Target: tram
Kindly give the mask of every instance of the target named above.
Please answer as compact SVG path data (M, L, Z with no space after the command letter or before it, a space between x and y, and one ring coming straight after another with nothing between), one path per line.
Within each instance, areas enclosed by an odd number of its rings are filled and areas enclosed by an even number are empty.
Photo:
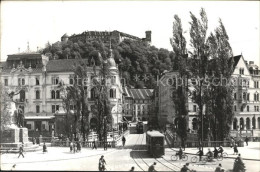
M136 129L138 134L143 134L144 132L144 125L142 121L139 121L136 125Z
M150 154L154 157L160 157L165 154L164 141L165 143L165 136L161 133L159 131L153 130L151 131L147 131L146 138L146 144L149 155Z

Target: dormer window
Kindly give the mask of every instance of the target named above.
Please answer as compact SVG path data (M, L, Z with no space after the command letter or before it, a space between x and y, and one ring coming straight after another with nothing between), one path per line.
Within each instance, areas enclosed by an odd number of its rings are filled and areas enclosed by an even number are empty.
M239 72L241 74L239 75L244 75L244 68L240 68Z

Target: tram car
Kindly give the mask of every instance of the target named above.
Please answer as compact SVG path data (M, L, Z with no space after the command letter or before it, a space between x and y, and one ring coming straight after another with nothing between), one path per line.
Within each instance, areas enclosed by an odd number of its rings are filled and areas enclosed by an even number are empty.
M159 131L153 130L151 131L147 131L146 138L146 143L147 149L149 154L156 158L160 157L165 154L164 141L165 143L165 136L161 133Z
M144 126L142 121L139 121L136 125L136 129L138 134L143 134L144 132Z

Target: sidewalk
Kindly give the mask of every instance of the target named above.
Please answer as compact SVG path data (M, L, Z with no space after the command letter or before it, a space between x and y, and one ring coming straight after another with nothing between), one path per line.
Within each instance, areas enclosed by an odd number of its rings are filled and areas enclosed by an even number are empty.
M248 146L240 147L238 147L238 151L241 155L241 157L245 160L253 160L260 161L260 142L248 142ZM233 148L227 147L223 147L225 152L228 154L228 158L236 158L237 156L238 155L233 155ZM194 154L196 154L198 152L198 148L185 148L185 153ZM204 154L206 154L208 150L209 147L204 147ZM212 147L210 147L211 151L212 151L215 149ZM173 150L177 150L176 148Z

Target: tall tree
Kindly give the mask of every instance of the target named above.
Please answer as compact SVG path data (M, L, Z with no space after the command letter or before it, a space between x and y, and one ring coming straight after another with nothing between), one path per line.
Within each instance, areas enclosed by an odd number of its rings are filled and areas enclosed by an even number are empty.
M0 106L1 110L1 130L4 130L7 126L11 124L10 122L11 120L11 114L10 110L11 108L10 106L11 100L8 94L7 95L7 91L2 84L1 82L0 84L0 88L1 92L0 96L1 98L1 102Z
M215 83L211 85L210 93L211 97L211 103L207 105L211 111L210 110L211 116L211 132L213 136L214 140L223 140L229 135L230 131L230 127L232 123L233 113L233 86L229 84L232 78L233 68L233 56L232 49L229 43L229 38L226 32L226 30L221 20L219 20L219 26L215 30L215 34L211 33L208 39L208 44L210 48L211 60L209 73L214 77L221 78L221 81L219 83Z
M206 128L207 127L203 124L208 124L202 121L206 119L204 115L206 102L208 101L207 98L206 93L207 91L204 86L205 84L205 79L207 75L208 66L209 58L208 48L206 35L207 33L208 25L208 21L206 13L203 7L200 11L200 19L197 18L194 14L190 12L191 19L190 26L191 24L190 33L190 44L193 50L192 52L188 52L191 54L192 59L190 65L190 70L194 79L198 79L196 83L194 83L192 93L192 98L194 101L198 106L199 117L200 125L198 132L200 140L202 140L203 141L208 134Z
M187 135L187 125L188 113L187 109L188 97L187 98L188 90L187 92L188 88L187 81L186 83L188 73L187 68L186 40L184 36L183 35L184 33L182 27L181 19L176 15L174 16L173 29L173 36L171 40L171 44L173 48L173 51L175 55L175 60L173 64L173 70L178 71L181 80L177 80L177 78L174 79L176 79L173 85L173 93L172 91L173 96L172 96L176 113L177 127L177 132L183 143L186 139ZM177 84L177 82L181 82L184 84Z

